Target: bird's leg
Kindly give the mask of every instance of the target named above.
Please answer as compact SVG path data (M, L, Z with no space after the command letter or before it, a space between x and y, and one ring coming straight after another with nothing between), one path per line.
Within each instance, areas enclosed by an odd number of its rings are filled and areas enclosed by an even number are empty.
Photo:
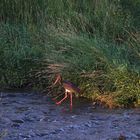
M67 97L67 92L65 92L65 95L63 99L55 103L58 105L62 103Z
M70 93L70 107L72 111L73 102L72 104L72 93Z

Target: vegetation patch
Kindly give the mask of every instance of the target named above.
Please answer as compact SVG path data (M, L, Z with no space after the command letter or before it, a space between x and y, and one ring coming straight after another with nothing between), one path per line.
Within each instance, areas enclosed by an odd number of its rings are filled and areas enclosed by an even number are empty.
M110 2L109 0L102 0L98 1L94 0L84 1L86 0L79 1L53 0L55 1L45 0L41 1L33 0L29 2L24 0L19 1L3 0L1 3L0 14L1 12L0 21L0 89L9 88L29 88L46 92L52 94L52 92L49 92L57 89L49 89L56 73L61 73L64 79L71 81L80 87L82 91L80 95L91 99L95 101L99 101L111 108L116 106L123 107L134 106L139 103L140 97L140 36L138 11L140 4L137 0L130 1L120 0L114 0Z

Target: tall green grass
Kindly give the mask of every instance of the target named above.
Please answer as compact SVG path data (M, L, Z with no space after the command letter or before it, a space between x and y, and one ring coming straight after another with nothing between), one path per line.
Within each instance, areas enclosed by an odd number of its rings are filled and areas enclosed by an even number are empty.
M47 0L29 0L31 1L23 0L18 0L20 1L15 0L11 1L12 0L2 0L1 3L0 13L1 13L0 19L3 21L8 22L16 23L35 24L42 25L42 27L45 23L45 26L49 24L54 25L57 27L64 23L67 27L72 26L75 30L75 31L79 33L83 32L87 34L87 33L95 36L97 34L105 38L110 39L127 39L127 35L126 31L128 31L132 30L133 25L133 21L131 15L131 13L127 12L127 13L123 11L122 7L120 2L116 0L112 1L106 0L90 0L88 1L84 0L80 1L66 0L53 0L55 1Z
M1 88L8 87L22 87L32 85L32 88L44 90L52 81L54 73L62 73L63 77L70 80L79 85L83 92L83 96L89 97L94 99L98 96L104 94L110 95L115 95L115 99L118 103L126 106L135 102L140 96L139 86L140 72L140 39L138 27L135 24L133 19L137 17L131 13L131 9L127 11L121 7L125 5L123 5L122 1L112 0L114 1L104 0L79 0L75 1L71 0L29 0L31 1L23 0L2 0L0 10L0 61L0 84Z
M42 46L37 46L37 45L33 39L32 36L34 34L33 32L31 33L26 27L22 26L21 26L6 24L1 23L0 26L0 33L1 31L0 38L0 60L1 58L0 67L0 73L1 85L5 85L6 84L10 86L17 86L17 87L23 84L26 79L26 76L30 69L33 69L38 66L37 65L36 61L42 57L43 55L43 48L40 47Z

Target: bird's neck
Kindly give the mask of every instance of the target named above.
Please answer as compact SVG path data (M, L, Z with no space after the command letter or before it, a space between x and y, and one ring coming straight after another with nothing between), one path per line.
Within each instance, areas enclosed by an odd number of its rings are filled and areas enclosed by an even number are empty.
M59 81L59 84L62 85L63 83L62 76Z

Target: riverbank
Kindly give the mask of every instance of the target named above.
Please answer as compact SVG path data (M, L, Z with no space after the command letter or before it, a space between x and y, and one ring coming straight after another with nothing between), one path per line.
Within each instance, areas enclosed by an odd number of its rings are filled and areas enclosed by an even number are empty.
M25 88L40 91L44 91L48 92L48 88L52 83L55 77L55 73L61 73L64 80L68 80L74 83L81 88L83 96L87 97L94 100L101 99L101 95L105 95L112 99L115 104L126 107L131 106L137 103L140 95L140 91L139 87L140 85L139 78L140 80L138 69L139 65L138 60L132 61L136 64L130 65L131 56L132 52L130 51L128 55L128 49L126 45L119 45L111 43L105 41L100 38L90 38L87 36L79 35L74 32L67 31L62 33L58 29L50 27L50 28L39 29L36 27L31 28L27 27L8 24L1 24L1 34L2 52L0 56L1 58L0 77L1 82L0 83L1 88L7 87L12 89L21 88ZM53 91L58 90L54 88Z
M102 0L98 2L96 0L86 1L64 1L66 0L58 1L52 1L46 0L41 2L32 0L30 2L22 0L17 2L16 0L10 1L2 1L0 24L0 89L3 88L20 89L25 88L38 91L44 91L48 93L51 90L47 88L52 84L56 73L61 73L64 80L70 81L77 85L82 91L82 96L95 100L103 101L108 107L115 106L127 107L137 105L140 99L140 46L139 17L138 15L140 7L138 0L122 1L124 0L116 1ZM50 89L58 92L60 91L58 87Z

